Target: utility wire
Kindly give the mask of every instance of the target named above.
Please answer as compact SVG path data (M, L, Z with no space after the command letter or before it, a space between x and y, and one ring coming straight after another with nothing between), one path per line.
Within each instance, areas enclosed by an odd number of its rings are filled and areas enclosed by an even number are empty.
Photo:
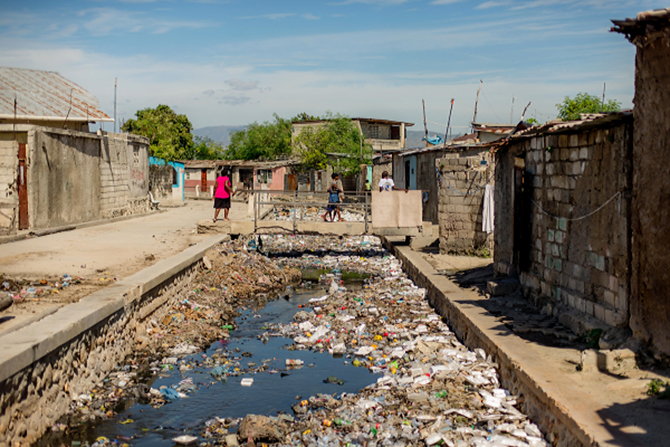
M531 200L532 203L543 213L552 218L557 219L564 219L568 221L577 221L585 219L595 214L601 210L612 201L623 193L620 191L613 195L597 208L594 210L584 215L577 217L571 218L559 216L553 214L543 209L541 205L535 201Z

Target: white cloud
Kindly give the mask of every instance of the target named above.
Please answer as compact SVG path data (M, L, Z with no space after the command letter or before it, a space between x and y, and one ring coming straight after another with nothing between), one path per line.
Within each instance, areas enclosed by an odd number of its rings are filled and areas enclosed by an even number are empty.
M445 5L457 3L458 3L464 0L435 0L430 3L433 5Z
M163 34L178 29L196 29L215 26L214 23L206 21L189 21L167 20L156 17L149 14L132 11L110 8L93 8L80 11L78 15L84 23L83 28L87 30L91 35L100 36L107 35L116 32L127 32L134 33L147 32L155 34Z
M268 13L259 15L247 16L239 17L242 19L250 20L253 19L281 20L289 18L296 17L301 18L307 20L318 20L319 16L309 13L300 13L302 14L294 13Z
M506 6L510 4L510 2L508 1L487 1L485 2L480 4L475 8L478 9L488 9L502 6Z
M330 3L333 5L338 5L359 4L365 4L382 6L397 5L403 4L408 2L410 0L345 0L335 3Z
M240 79L229 79L224 82L229 85L233 90L242 91L257 90L259 83L258 81L248 81Z

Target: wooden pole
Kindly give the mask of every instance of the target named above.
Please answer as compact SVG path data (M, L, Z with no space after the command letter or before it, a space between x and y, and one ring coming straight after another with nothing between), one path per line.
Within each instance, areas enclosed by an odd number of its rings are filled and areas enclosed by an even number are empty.
M427 140L428 137L427 120L426 116L425 101L426 100L422 99L423 116L424 130L424 136Z
M445 147L449 133L450 123L452 115L454 103L454 98L452 98L450 102L450 111L448 117L448 119L445 131L444 142Z
M477 90L476 95L476 99L474 107L474 111L473 115L472 124L476 123L477 114L478 108L478 103L481 89L483 84L483 80L480 80L480 84ZM473 129L474 131L474 127L473 125Z

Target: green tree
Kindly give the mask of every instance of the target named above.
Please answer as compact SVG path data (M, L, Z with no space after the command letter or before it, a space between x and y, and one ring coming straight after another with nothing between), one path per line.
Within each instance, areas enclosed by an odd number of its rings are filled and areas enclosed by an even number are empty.
M121 127L122 131L145 136L150 140L150 154L169 161L187 158L185 154L193 147L192 125L186 115L175 113L168 105L159 105L155 108L148 108L140 110L135 113L136 118L127 120Z
M194 143L184 154L184 159L193 160L216 160L223 159L225 154L225 148L220 144L207 137L194 136Z
M620 110L621 104L615 100L610 100L604 103L596 96L582 92L571 98L566 96L561 104L556 104L558 111L558 118L566 121L579 119L581 113L592 113L615 112Z
M363 137L360 131L348 117L337 116L328 120L324 125L305 128L296 138L294 151L306 169L323 169L327 166L331 166L336 171L346 174L357 172L361 164L367 164L371 163L372 151L371 146L363 141Z
M274 122L253 123L247 127L247 129L235 132L231 136L231 141L225 154L225 158L230 159L241 159L245 160L266 159L275 159L287 156L291 154L291 122L280 117L274 113Z

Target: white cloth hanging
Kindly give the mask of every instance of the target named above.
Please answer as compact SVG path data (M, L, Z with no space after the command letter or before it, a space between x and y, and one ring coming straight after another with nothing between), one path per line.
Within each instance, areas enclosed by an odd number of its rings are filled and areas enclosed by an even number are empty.
M494 232L494 185L487 185L486 184L484 194L482 216L482 231L488 233Z

